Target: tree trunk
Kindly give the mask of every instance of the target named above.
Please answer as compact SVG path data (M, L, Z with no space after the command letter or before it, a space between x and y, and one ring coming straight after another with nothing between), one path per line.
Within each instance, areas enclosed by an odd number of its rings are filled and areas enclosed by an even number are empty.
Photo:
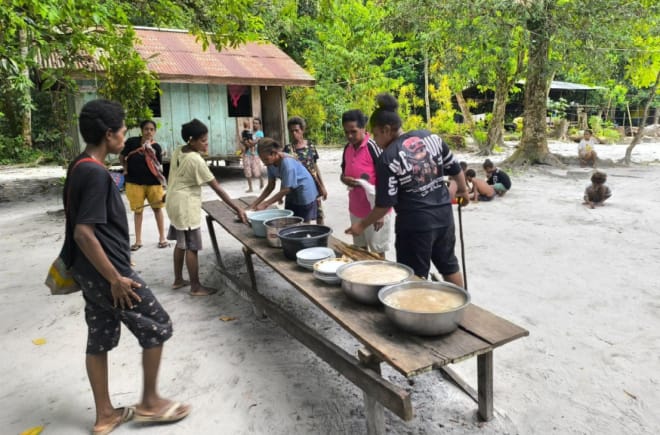
M425 52L424 57L424 98L425 104L426 122L428 126L431 119L431 113L429 93L429 65L428 52Z
M467 125L471 135L474 137L475 124L466 102L462 95L462 91L458 90L455 94L456 99L464 119L464 123Z
M658 71L655 82L650 91L649 97L645 105L642 119L641 119L639 124L638 129L633 138L633 139L626 149L625 157L624 160L625 164L629 165L631 161L631 155L634 148L641 140L644 134L644 131L650 107L655 98L658 87L660 83L660 71Z
M527 27L530 34L530 39L528 57L528 65L524 93L523 131L520 144L516 152L506 162L515 165L522 165L542 163L547 164L562 164L557 158L549 153L546 135L546 127L547 105L546 97L548 90L550 74L548 68L549 59L548 59L551 30L552 25L549 21L550 12L546 9L537 16L528 20Z
M21 119L21 134L24 144L28 149L32 147L31 113L31 105L25 103L31 101L31 88L26 84L30 82L29 70L26 61L28 54L28 46L26 32L25 30L20 30L19 34L21 55L23 60L22 63L21 73L24 78L24 85L22 91L24 95L22 99L24 103L20 110L22 110Z
M488 135L486 144L479 150L484 154L489 155L495 146L503 146L504 144L503 138L505 111L509 88L508 83L506 77L499 77L496 84L493 106L492 118L488 128Z
M559 123L556 127L555 134L558 139L564 141L568 140L568 132L569 124L567 119L560 119Z

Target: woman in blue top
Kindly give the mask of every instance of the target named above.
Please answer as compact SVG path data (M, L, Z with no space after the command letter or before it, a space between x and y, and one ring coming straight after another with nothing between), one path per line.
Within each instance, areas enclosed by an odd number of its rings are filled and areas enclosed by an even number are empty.
M282 152L282 145L270 138L264 138L259 140L257 144L259 156L268 169L268 184L258 198L250 205L249 209L263 210L285 198L285 208L293 211L295 216L302 217L306 223L317 219L317 202L318 192L314 180L308 170L296 159ZM281 180L280 191L271 197L266 199L274 189L277 177Z
M397 261L412 268L417 276L426 279L432 261L445 280L463 288L463 278L454 252L455 230L450 195L443 176L448 174L457 185L456 198L462 198L462 204L467 206L469 199L463 171L447 145L440 137L425 130L403 132L402 121L397 111L398 103L394 97L388 94L380 94L377 98L377 108L369 119L374 140L384 150L376 163L376 197L375 206L369 215L346 230L348 234L359 235L368 227L384 216L390 207L394 207L397 214L395 224L395 244Z

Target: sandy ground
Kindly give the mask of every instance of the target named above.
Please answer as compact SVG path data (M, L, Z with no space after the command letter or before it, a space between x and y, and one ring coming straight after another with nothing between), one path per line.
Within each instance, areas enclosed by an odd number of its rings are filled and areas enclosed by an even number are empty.
M514 187L506 196L489 203L472 204L464 210L463 224L468 284L475 303L530 330L530 336L496 349L494 358L496 419L486 424L476 422L476 404L436 372L417 377L412 385L387 366L383 376L412 391L416 417L409 424L386 412L387 431L394 434L478 433L489 434L652 434L660 427L660 293L658 289L660 256L658 220L660 210L660 144L646 143L635 148L632 166L606 169L614 195L605 207L591 210L579 204L590 172L576 167L563 169L539 168L511 173ZM145 246L133 256L137 268L174 319L175 335L166 345L160 378L163 394L192 403L194 413L177 425L139 429L141 434L365 434L362 392L271 322L255 320L249 303L230 290L208 298L191 298L183 291L172 291L171 249L158 249L155 222L147 210L143 229ZM52 195L26 196L24 201L0 203L0 329L2 336L0 411L0 433L13 434L43 424L45 434L88 434L94 418L92 398L84 367L85 328L81 295L52 297L42 284L47 268L62 243L63 219L59 197ZM260 288L353 354L359 344L266 267L256 263ZM141 390L140 348L126 329L119 347L110 354L111 393L116 405L136 404ZM321 167L331 194L326 204L336 237L348 226L346 191L338 181L340 151L322 150ZM222 286L205 227L206 249L200 254L202 277L206 284ZM220 232L226 263L240 273L245 273L239 244ZM63 176L61 168L0 171L0 179L41 176ZM225 176L220 181L233 197L242 195L246 185L240 176ZM476 387L476 359L453 367ZM596 146L601 157L619 159L624 155L624 145ZM575 154L575 144L552 144L551 150L567 155ZM458 155L477 170L483 158L466 153ZM114 433L133 433L134 425L128 424ZM492 158L500 162L511 149ZM222 322L220 316L236 317L234 321ZM213 191L205 190L205 198L213 199ZM42 337L46 344L32 343Z

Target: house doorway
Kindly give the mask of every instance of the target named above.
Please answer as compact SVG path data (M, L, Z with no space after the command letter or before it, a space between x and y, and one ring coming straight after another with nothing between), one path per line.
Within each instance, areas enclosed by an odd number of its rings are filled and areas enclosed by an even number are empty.
M284 93L284 88L277 86L261 86L260 91L262 123L264 135L272 138L284 145L287 141L286 128L286 109Z

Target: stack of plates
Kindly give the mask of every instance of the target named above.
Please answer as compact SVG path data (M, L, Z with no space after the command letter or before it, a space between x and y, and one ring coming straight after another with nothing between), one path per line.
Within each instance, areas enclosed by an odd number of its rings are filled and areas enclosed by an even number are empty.
M297 264L306 269L310 270L314 270L314 264L319 261L334 257L335 253L332 249L325 247L313 247L300 250L296 254Z
M315 263L313 268L314 270L313 274L315 278L330 284L340 284L342 279L338 277L336 273L338 268L352 261L341 258L330 258L328 259L322 260Z

